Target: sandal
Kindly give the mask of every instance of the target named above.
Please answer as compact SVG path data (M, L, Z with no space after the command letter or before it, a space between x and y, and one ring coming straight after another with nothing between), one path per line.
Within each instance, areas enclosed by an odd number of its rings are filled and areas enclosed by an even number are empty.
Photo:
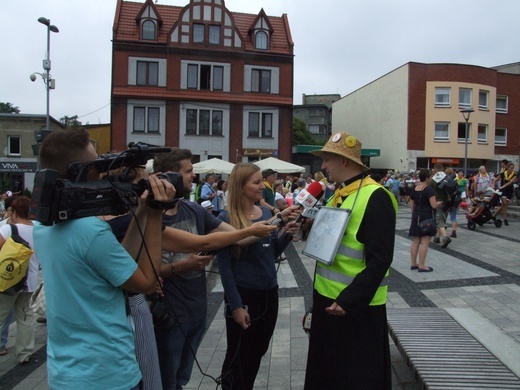
M8 353L7 349L3 349L1 350L0 351L0 356L3 356L7 354Z

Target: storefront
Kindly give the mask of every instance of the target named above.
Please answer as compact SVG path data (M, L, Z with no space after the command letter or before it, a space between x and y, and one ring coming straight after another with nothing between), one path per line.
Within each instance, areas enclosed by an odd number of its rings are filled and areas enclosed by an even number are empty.
M4 192L8 190L12 191L13 193L22 192L27 188L32 193L35 174L37 167L37 163L36 158L26 159L8 159L0 159L0 192Z

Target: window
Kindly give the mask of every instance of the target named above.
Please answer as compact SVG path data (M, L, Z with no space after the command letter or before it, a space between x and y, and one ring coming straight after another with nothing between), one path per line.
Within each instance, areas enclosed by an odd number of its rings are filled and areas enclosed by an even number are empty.
M156 40L156 23L150 20L147 20L142 23L142 39L145 40Z
M471 100L472 90L467 88L460 88L459 91L459 107L470 108L471 106Z
M212 44L220 44L220 26L214 25L210 25L209 28L209 43Z
M224 67L206 64L188 64L187 69L188 74L187 77L187 89L213 90L223 90L224 76Z
M451 103L450 98L451 93L451 89L449 88L435 88L435 106L440 107L449 107Z
M223 111L219 110L195 109L186 109L186 135L192 135L221 136L222 134Z
M480 124L478 125L478 129L477 142L480 143L487 143L488 139L488 125L484 124Z
M156 107L134 107L133 122L133 131L136 132L156 132L156 133L160 131L160 108Z
M202 24L193 24L193 42L196 43L203 43L204 41L205 30L204 27L206 27Z
M321 133L320 129L320 125L318 124L309 124L308 127L308 131L312 134L319 134Z
M249 115L249 137L255 137L268 138L272 137L272 129L273 125L272 120L273 115L270 113L266 113L250 112Z
M21 137L19 136L8 136L8 156L20 156L21 154Z
M436 122L435 125L435 129L434 140L437 141L449 141L449 136L450 126L449 122Z
M252 69L251 78L251 91L254 92L270 93L271 81L271 70L256 69Z
M258 31L255 36L255 48L258 49L263 50L267 50L268 48L268 34L264 31Z
M496 128L495 131L495 145L498 146L506 146L507 144L507 129L505 128Z
M507 113L508 111L508 96L504 95L498 95L496 101L496 112L499 113Z
M489 92L487 91L480 90L479 93L479 108L482 109L488 109L488 100Z
M137 74L136 81L137 85L141 85L158 86L158 80L159 66L158 62L153 62L137 61Z
M464 122L460 122L458 123L457 132L457 141L460 142L465 142L466 132L466 123ZM471 134L471 123L468 123L468 133L467 135L468 139L468 143L472 142L470 138Z

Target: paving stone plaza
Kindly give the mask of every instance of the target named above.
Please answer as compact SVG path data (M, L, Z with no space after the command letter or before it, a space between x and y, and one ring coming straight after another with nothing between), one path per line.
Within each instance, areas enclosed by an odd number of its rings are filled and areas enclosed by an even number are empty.
M445 250L431 242L426 265L434 268L434 272L424 273L410 270L409 250L411 242L407 235L411 214L409 207L400 206L396 229L396 243L390 279L388 310L395 308L436 307L445 309L514 373L520 378L520 218L510 218L510 225L497 228L490 223L471 231L466 228L464 215L458 215L459 226L457 236ZM255 385L255 389L302 389L305 373L308 337L303 331L301 324L302 316L311 305L312 279L315 262L302 254L305 242L297 242L286 250L287 261L280 263L278 278L280 289L280 307L277 325L270 348L263 360ZM209 302L208 328L197 355L200 368L194 367L192 378L186 389L216 389L213 379L219 376L226 348L225 325L223 314L223 292L218 275L210 273L208 278ZM12 352L0 358L0 389L28 390L33 389L47 390L45 345L46 341L46 326L41 324L34 324L37 335L37 349L30 364L22 366L17 364ZM396 347L392 344L393 388L405 390L421 388ZM8 348L13 348L16 325L12 323Z

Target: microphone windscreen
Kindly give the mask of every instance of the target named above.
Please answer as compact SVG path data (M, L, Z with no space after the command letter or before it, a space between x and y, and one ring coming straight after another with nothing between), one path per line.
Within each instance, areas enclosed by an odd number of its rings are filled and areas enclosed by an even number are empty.
M317 199L320 199L323 194L325 191L325 185L323 182L317 181L313 181L307 188L308 193L310 194Z

